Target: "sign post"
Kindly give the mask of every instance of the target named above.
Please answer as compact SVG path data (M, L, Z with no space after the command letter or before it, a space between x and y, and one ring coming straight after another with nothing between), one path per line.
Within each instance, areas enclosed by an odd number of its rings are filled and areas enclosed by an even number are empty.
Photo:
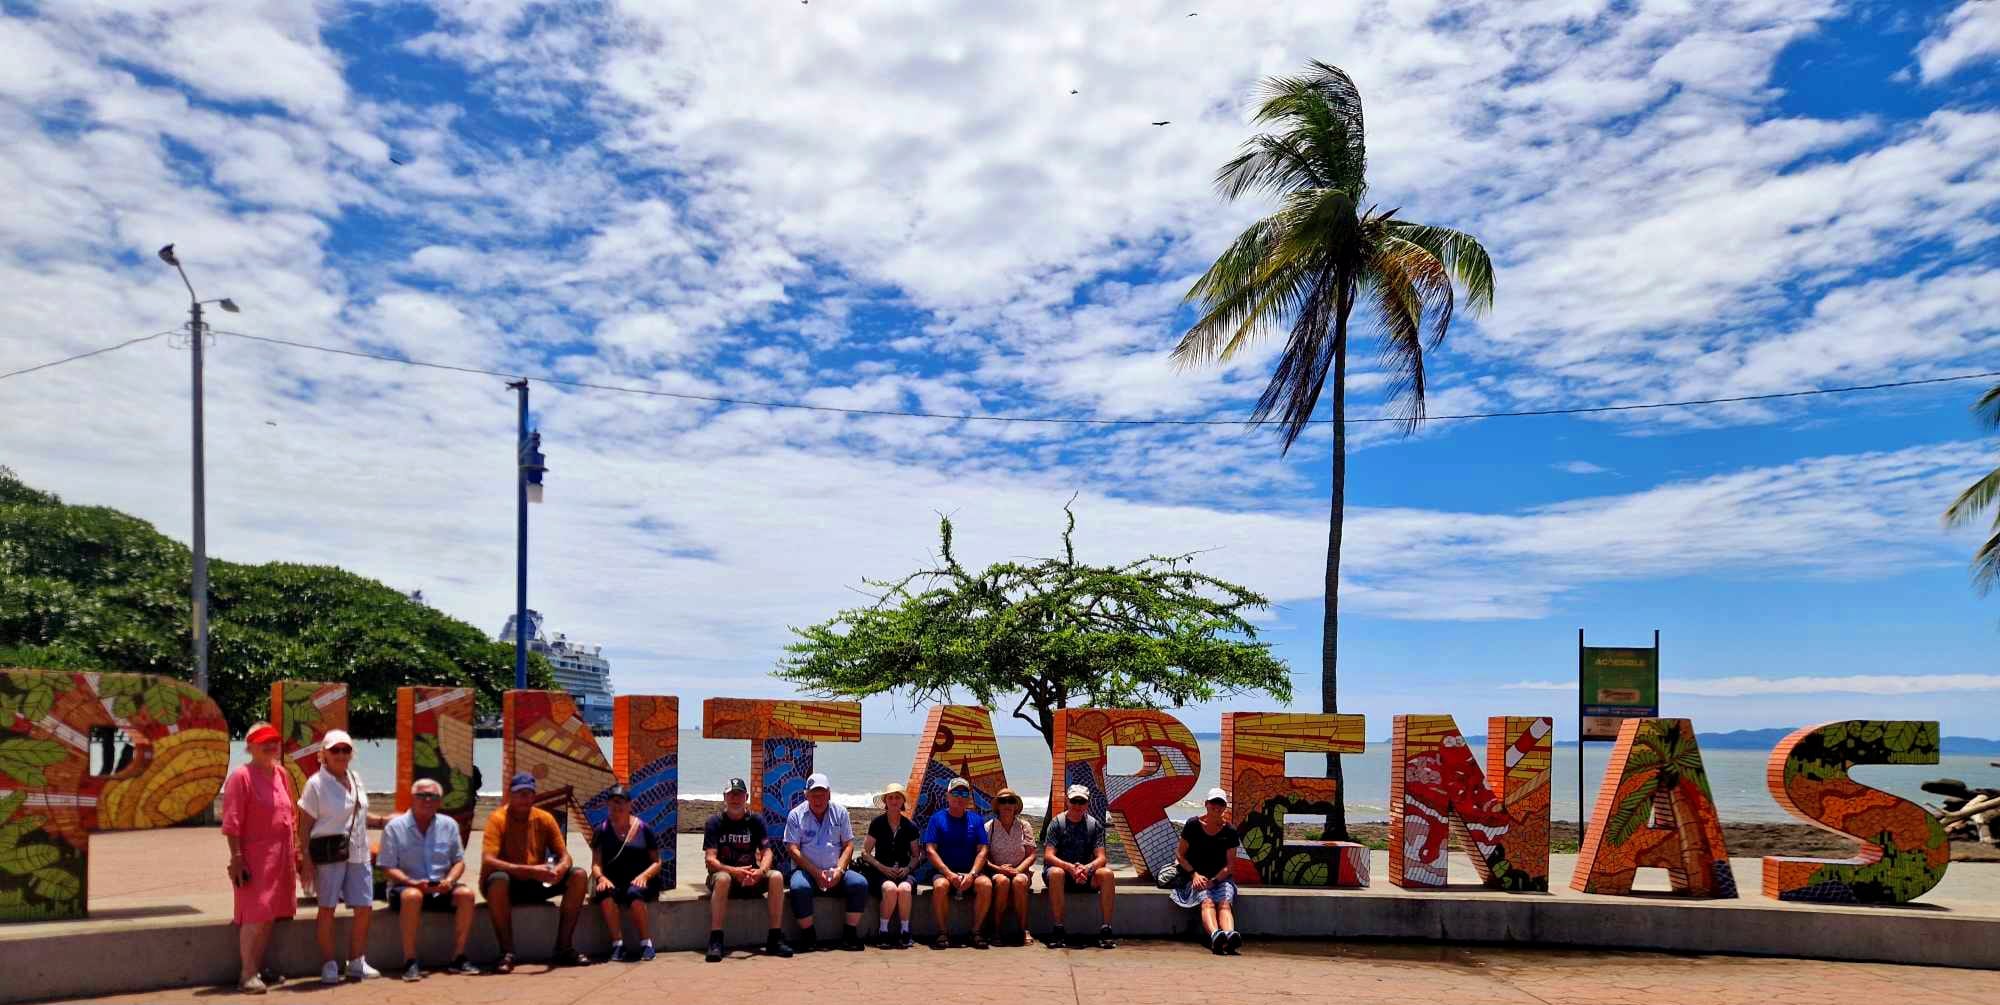
M1655 629L1652 647L1592 647L1584 645L1584 629L1578 629L1579 652L1579 798L1578 807L1580 843L1587 825L1584 809L1584 749L1590 740L1616 741L1623 719L1653 717L1659 715L1659 631Z

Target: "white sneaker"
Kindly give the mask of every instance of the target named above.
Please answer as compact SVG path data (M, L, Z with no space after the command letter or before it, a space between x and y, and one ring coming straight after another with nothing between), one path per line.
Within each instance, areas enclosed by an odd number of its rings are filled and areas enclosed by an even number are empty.
M341 982L341 965L335 961L327 961L322 967L320 974L320 982L325 985L334 985Z
M363 956L350 961L348 966L347 979L351 981L358 981L383 977L381 972L369 965Z

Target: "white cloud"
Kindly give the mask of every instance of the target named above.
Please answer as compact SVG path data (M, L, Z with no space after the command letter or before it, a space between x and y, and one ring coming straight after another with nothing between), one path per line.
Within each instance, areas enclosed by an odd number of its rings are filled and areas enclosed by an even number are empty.
M1666 694L1708 697L1736 697L1770 695L1815 695L1845 693L1872 695L1892 695L2000 691L2000 674L1878 674L1864 675L1767 677L1743 676L1704 678L1663 677L1660 688ZM1500 686L1504 690L1555 691L1575 692L1576 681L1517 681Z
M1944 19L1937 31L1922 42L1917 51L1918 67L1924 83L1937 83L1972 65L2000 56L2000 8L1985 0L1965 0Z
M1589 475L1611 473L1611 469L1586 461L1576 460L1551 465L1554 469L1576 475Z

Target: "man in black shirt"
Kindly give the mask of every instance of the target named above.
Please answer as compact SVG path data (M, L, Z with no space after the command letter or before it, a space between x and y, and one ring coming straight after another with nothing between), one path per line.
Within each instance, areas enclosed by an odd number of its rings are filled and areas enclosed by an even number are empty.
M705 960L718 963L724 954L724 925L729 899L766 897L770 919L765 953L788 958L794 953L782 935L782 912L785 902L784 878L772 866L774 854L760 815L749 812L748 784L741 778L732 778L724 794L724 811L709 818L705 823L703 845L709 877L711 928Z

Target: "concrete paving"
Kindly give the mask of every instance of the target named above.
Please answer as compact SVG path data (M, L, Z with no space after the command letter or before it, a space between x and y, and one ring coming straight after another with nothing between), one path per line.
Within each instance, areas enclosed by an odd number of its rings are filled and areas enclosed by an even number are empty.
M1922 902L1894 909L1782 904L1761 897L1757 860L1735 860L1741 900L1702 902L1663 897L1665 876L1641 874L1639 897L1596 897L1567 890L1575 856L1556 856L1552 872L1560 888L1548 894L1504 894L1478 888L1469 861L1454 860L1452 890L1414 894L1386 884L1386 854L1376 854L1374 887L1356 891L1246 890L1239 908L1239 927L1259 937L1387 939L1737 953L2000 968L2000 866L1957 864ZM0 927L0 1001L51 999L232 981L235 964L230 895L223 876L224 844L212 828L94 835L91 860L91 919ZM682 888L668 893L654 912L654 936L664 951L697 948L705 937L707 903L696 895L702 870L697 835L680 836ZM1121 886L1117 922L1123 936L1170 936L1185 930L1190 918L1148 885ZM311 904L303 904L297 920L278 925L271 962L292 976L316 973L318 961L310 933ZM519 944L525 958L534 959L552 941L555 910L537 907L519 913ZM386 969L402 960L392 919L385 916L370 935L370 958ZM761 904L733 904L730 927L733 942L760 941L763 929ZM594 911L579 929L579 947L593 952L606 944ZM490 924L479 918L471 947L475 960L493 958ZM446 952L443 918L426 926L424 952ZM1094 929L1095 907L1085 901L1073 907L1072 931ZM837 905L822 900L818 919L823 931L838 931ZM1045 897L1035 897L1033 916L1037 931L1047 924ZM919 905L917 931L930 929L928 905ZM853 954L814 958L839 961Z
M392 978L328 988L311 981L286 983L267 998L362 1005L683 1001L813 1002L817 1005L879 1005L884 1001L919 1000L929 1005L1003 1001L1047 1005L1186 1005L1192 1002L1265 1003L1521 1003L1525 1005L1770 1005L1835 1001L1895 1001L1969 1005L1991 1001L1991 973L1875 964L1612 952L1574 952L1451 946L1352 945L1323 942L1251 943L1239 957L1220 958L1186 942L1140 941L1110 951L1013 948L818 953L788 961L741 955L711 966L693 952L669 953L647 964L603 964L581 969L521 968L511 975L455 976L433 974L414 984ZM213 987L93 999L100 1003L205 1002L219 995Z

